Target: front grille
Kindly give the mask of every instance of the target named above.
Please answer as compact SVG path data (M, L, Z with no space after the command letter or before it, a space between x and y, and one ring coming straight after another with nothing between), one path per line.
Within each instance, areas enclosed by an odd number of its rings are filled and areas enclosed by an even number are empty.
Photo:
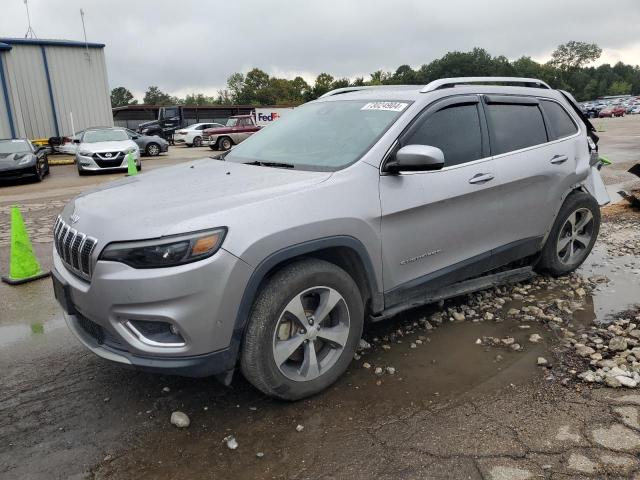
M105 345L113 348L122 350L124 349L124 345L106 329L78 313L76 316L79 326L96 341L98 345Z
M54 244L57 252L64 263L72 272L83 278L88 280L91 278L92 268L91 256L98 241L72 228L62 220L59 215L54 226Z
M115 152L107 152L95 153L92 157L95 163L101 168L107 168L120 167L122 163L124 158L124 154L120 150Z
M99 325L95 323L83 316L78 314L77 317L78 323L83 330L93 338L95 339L97 343L101 345L104 343L105 337L104 329Z

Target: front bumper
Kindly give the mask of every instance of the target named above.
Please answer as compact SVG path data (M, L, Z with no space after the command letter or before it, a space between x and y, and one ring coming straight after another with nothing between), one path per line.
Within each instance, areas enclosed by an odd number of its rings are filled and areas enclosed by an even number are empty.
M127 154L122 158L115 161L103 160L97 160L90 156L79 155L77 152L76 157L76 163L79 169L85 171L110 171L127 169L128 165ZM137 150L132 154L138 168L141 166L140 153Z
M17 165L8 167L4 166L0 166L0 179L15 179L32 176L36 175L35 164L31 163L23 166L19 166Z
M205 146L209 146L214 145L218 142L219 135L210 135L208 136L204 136L202 140L202 145Z
M82 344L98 356L120 364L145 370L190 376L205 376L226 372L234 367L238 348L234 334L234 326L241 297L252 270L246 263L222 249L210 258L182 266L157 269L135 269L116 262L97 261L91 282L78 278L66 268L54 248L52 275L65 286L67 302L72 304L71 312L64 312L68 326ZM183 346L161 346L145 344L127 328L127 321L162 321L176 327L185 341Z

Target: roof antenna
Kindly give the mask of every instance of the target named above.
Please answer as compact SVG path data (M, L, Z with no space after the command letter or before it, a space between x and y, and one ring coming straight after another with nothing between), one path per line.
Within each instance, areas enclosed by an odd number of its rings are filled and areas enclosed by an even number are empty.
M84 34L84 38L86 50L85 54L87 62L91 63L90 57L88 44L87 39L85 24L84 17L84 12L82 8L80 8L80 13L83 29Z
M24 4L25 4L28 22L28 29L26 33L25 34L24 38L37 38L36 34L31 25L29 8L28 5L28 0L24 0Z

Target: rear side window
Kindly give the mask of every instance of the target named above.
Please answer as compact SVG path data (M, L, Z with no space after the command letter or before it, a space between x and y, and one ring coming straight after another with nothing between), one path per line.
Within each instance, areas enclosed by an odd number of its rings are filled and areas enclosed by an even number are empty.
M489 104L485 106L489 124L491 147L492 154L497 155L548 142L544 121L538 105L514 104Z
M469 104L465 105L456 105L442 109L429 116L403 143L407 145L414 144L427 145L439 148L444 152L445 166L452 166L482 158L482 140L479 114L476 104Z
M555 102L546 100L541 100L540 104L549 122L550 130L555 134L555 138L562 138L573 135L579 130L569 115L562 106Z

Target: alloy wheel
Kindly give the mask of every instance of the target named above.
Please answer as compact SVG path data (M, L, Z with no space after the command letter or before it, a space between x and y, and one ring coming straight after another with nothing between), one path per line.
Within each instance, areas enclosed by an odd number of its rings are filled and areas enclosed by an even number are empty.
M577 262L587 250L592 240L594 227L594 217L590 210L584 208L580 208L575 211L568 217L560 231L557 243L557 252L560 262L564 264L573 264Z
M155 144L152 144L147 147L148 153L151 156L157 156L159 153L159 146Z
M346 301L340 293L331 287L317 286L305 290L292 298L281 313L273 335L273 358L280 372L289 379L296 381L310 381L319 377L331 369L340 357L348 341L350 328L350 317Z

